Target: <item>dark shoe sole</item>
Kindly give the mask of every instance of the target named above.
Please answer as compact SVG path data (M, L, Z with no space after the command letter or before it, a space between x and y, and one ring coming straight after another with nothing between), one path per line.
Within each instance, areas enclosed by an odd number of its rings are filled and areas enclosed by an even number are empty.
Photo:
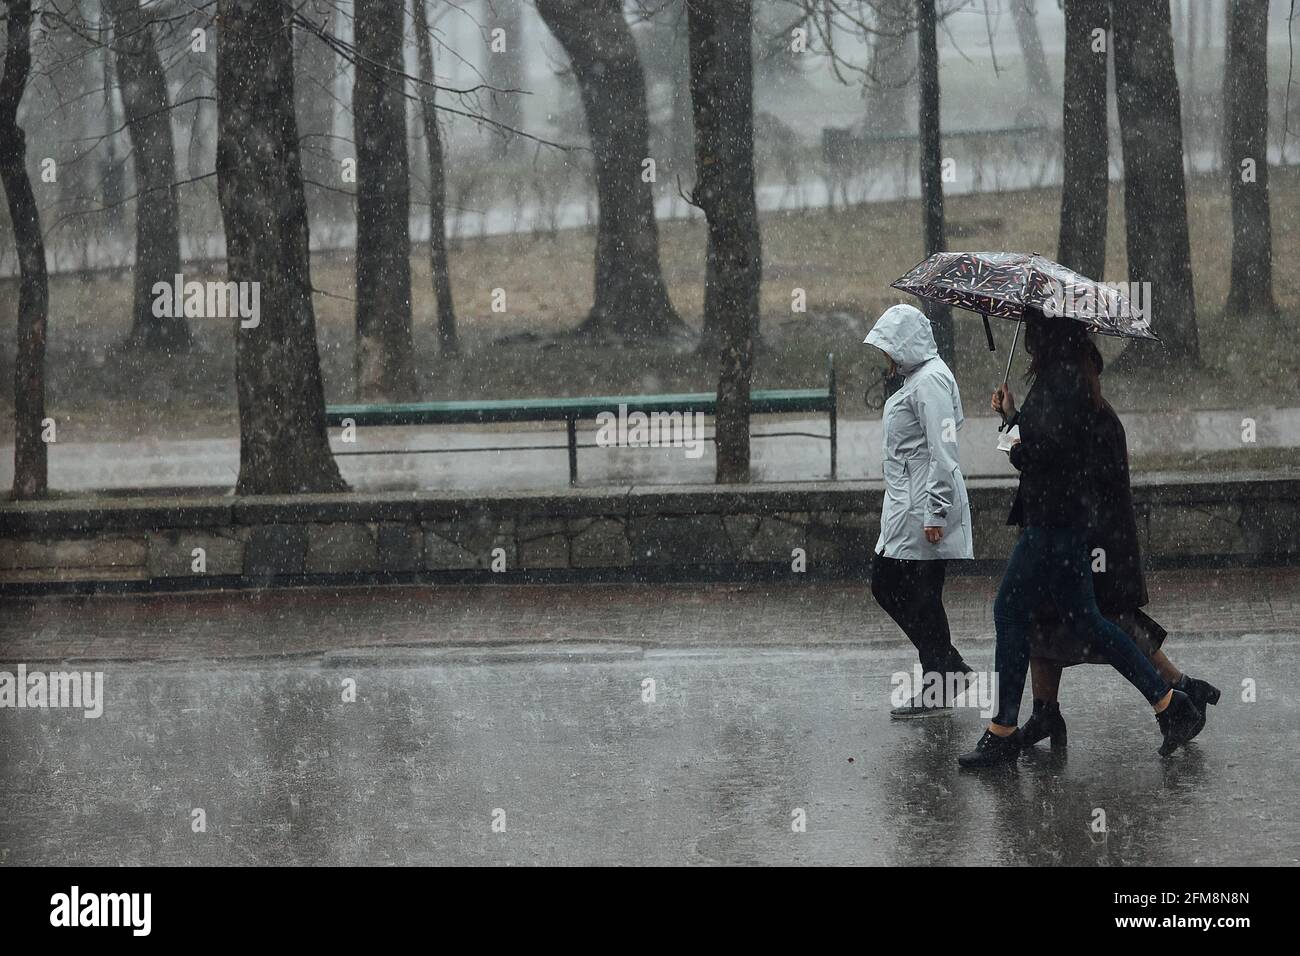
M965 755L960 756L956 759L960 768L966 770L989 769L1015 766L1023 753L1018 751L1014 756L1006 756L991 760L966 760Z

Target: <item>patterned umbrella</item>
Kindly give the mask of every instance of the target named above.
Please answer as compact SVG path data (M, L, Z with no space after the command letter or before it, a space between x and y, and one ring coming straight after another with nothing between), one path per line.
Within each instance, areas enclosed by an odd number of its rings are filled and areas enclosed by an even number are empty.
M1156 340L1146 316L1138 315L1129 298L1115 287L1088 278L1038 254L995 252L940 252L929 257L892 284L892 288L989 316L1022 321L1025 307L1036 307L1049 317L1065 317L1085 323L1090 331L1107 335Z
M1115 287L1088 278L1038 254L995 252L942 252L931 255L890 286L921 297L982 314L990 352L996 348L988 321L989 315L1017 321L1003 379L1004 385L1008 380L1026 307L1038 308L1048 318L1062 317L1086 323L1089 331L1120 337L1157 340L1145 316L1137 314L1129 298Z

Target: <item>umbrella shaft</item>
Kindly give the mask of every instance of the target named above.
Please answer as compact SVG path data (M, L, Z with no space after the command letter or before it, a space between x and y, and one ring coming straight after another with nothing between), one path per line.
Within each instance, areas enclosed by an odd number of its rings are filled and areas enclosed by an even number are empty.
M1022 323L1018 321L1016 327L1011 348L1008 357L1006 368L1004 375L1004 385L1009 383L1009 376L1012 363L1017 345Z

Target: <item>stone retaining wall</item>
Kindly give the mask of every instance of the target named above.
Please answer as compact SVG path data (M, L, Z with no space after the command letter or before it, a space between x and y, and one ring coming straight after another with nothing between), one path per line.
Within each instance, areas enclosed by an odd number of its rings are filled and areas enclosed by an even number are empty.
M810 574L844 573L864 568L878 532L881 489L878 483L843 482L733 487L624 488L465 496L437 493L358 494L277 498L91 499L10 504L0 507L0 593L123 586L132 588L424 580L505 576L545 579L597 574L632 576L790 574L801 551ZM1134 488L1144 552L1153 566L1205 563L1289 563L1300 559L1300 479L1247 477L1230 480L1154 476ZM969 482L977 563L986 569L1004 560L1016 532L1003 524L1015 487L1010 480Z

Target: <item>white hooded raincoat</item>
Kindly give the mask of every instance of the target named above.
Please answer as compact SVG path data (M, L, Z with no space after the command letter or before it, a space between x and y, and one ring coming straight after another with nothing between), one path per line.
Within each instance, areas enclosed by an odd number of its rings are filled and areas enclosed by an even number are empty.
M864 342L883 350L894 360L905 382L890 398L883 409L882 463L885 485L881 532L874 551L887 557L906 560L973 559L973 547L968 497L959 463L957 435L964 421L959 390L952 372L939 356L929 320L919 309L902 303L883 312ZM945 535L936 545L928 543L923 528L942 527Z

